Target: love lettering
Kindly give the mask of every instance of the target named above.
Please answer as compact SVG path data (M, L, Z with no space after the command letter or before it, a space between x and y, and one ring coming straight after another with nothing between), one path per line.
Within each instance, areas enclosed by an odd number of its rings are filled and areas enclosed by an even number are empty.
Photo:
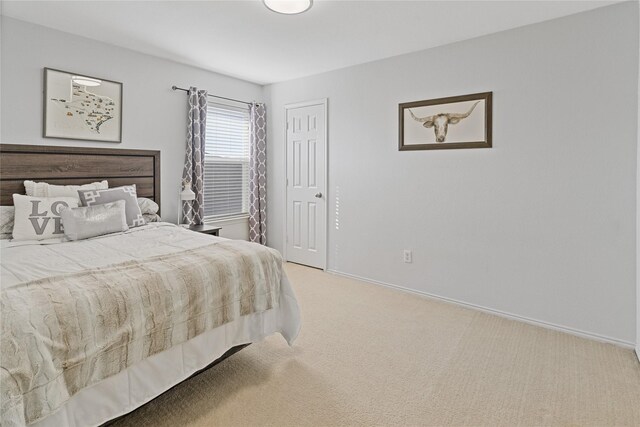
M63 234L63 229L60 216L60 211L62 207L68 207L67 203L63 201L57 201L51 204L51 212L52 216L47 216L49 212L45 210L42 212L39 211L40 209L39 205L41 201L37 200L31 200L32 210L29 219L37 235L42 235L44 232L50 220L54 220L54 230L53 234Z

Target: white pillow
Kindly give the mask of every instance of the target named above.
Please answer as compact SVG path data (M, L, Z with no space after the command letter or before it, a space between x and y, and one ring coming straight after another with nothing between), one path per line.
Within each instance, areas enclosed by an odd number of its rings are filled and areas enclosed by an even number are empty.
M148 214L152 215L153 214L157 214L157 213L159 209L159 205L152 200L147 198L142 197L138 197L137 200L138 205L140 208L141 212L143 215Z
M97 190L108 189L108 181L95 182L83 185L65 185L67 186L49 184L45 182L36 182L28 180L24 182L25 191L27 196L38 197L71 197L79 199L77 191L80 190Z
M42 240L65 237L60 216L60 211L62 207L78 207L79 203L78 199L70 197L56 197L50 198L36 197L14 194L13 196L15 211L13 233L13 240Z

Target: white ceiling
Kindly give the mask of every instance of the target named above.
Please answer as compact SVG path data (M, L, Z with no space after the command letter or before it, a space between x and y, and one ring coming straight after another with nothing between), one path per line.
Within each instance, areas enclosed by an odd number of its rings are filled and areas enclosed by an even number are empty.
M263 84L292 79L458 41L580 12L614 3L616 1L344 1L316 0L311 10L300 15L287 16L270 12L259 0L233 1L3 1L1 14L56 29Z

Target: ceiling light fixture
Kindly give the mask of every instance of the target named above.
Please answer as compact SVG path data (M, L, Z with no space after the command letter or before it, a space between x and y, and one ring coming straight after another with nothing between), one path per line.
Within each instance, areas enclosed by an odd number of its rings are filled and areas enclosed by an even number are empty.
M73 83L84 86L100 86L101 84L101 80L100 80L93 78L81 76L72 76L72 79Z
M290 15L303 13L311 8L314 0L263 0L263 2L268 9L277 13Z

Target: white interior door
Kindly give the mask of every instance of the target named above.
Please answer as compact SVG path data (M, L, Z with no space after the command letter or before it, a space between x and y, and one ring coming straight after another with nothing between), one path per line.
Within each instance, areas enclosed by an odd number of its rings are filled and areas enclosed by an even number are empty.
M326 262L326 211L327 203L325 183L326 165L326 104L322 102L293 108L287 108L287 138L286 142L287 172L286 258L290 261L324 269Z

